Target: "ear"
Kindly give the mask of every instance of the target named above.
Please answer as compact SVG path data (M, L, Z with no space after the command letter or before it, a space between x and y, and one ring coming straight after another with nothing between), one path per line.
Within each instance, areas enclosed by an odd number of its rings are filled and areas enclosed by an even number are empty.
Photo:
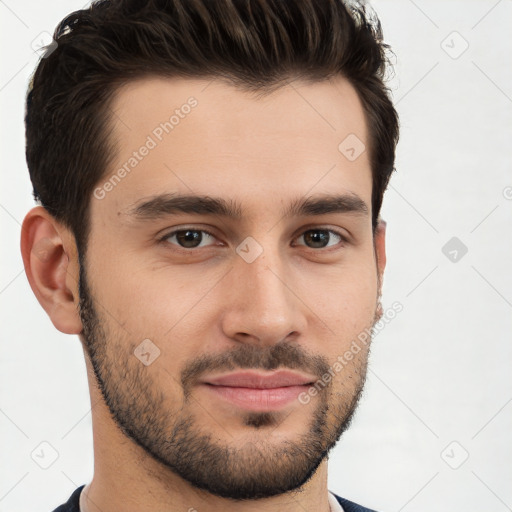
M383 276L386 264L385 236L386 232L386 223L379 215L378 221L374 235L374 248L377 267L379 288L379 297L381 293L382 284L383 280Z
M69 230L51 216L47 210L41 206L37 206L28 212L23 222L21 236L21 250L26 274L30 285L37 299L50 318L55 327L60 331L67 334L81 334L82 326L78 310L79 299L78 290L78 254L74 237Z

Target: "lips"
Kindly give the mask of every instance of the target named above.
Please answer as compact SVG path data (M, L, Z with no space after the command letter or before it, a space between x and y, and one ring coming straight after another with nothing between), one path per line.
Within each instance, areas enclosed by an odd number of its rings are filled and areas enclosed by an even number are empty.
M315 376L284 370L270 373L254 372L249 371L239 372L207 378L201 383L204 390L212 396L235 407L255 412L276 411L294 402L299 405L298 395L303 392L316 380Z
M312 384L317 379L313 376L287 371L277 371L270 374L257 373L253 372L239 372L221 376L206 379L205 383L217 386L239 387L248 388L269 389Z

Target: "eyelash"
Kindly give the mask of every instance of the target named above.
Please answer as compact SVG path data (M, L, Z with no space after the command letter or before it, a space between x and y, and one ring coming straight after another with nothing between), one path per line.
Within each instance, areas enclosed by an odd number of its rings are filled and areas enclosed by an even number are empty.
M183 227L167 233L158 239L159 242L163 244L169 244L175 246L180 250L187 252L195 251L206 247L190 248L186 248L167 241L169 238L178 233L186 231L192 231L205 233L215 239L216 235L206 229L200 229L188 227ZM348 243L348 239L341 232L328 228L317 227L313 228L308 228L295 238L299 238L309 231L325 231L339 237L340 243L344 245ZM326 252L333 247L312 248L305 245L303 246L307 248L316 251L322 251Z

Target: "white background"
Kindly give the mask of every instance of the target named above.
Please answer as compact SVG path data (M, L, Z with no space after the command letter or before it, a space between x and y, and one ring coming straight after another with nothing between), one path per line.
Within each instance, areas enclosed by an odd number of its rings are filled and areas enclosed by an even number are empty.
M381 18L385 39L396 52L395 75L390 84L401 119L401 140L398 148L397 169L385 198L383 216L388 222L388 260L383 299L385 310L396 300L405 308L375 337L366 391L350 431L346 433L331 455L329 485L332 491L380 511L512 511L512 341L511 337L512 311L512 171L510 148L512 144L512 37L512 1L473 1L379 0L372 3ZM0 1L2 56L0 99L2 111L0 213L2 247L0 269L1 358L0 375L0 511L51 511L92 476L93 461L90 407L83 357L78 338L61 334L54 328L30 290L19 253L20 223L33 204L24 154L24 98L28 79L38 59L30 46L42 31L51 32L63 17L84 4L69 0L37 2ZM39 467L30 455L43 441L52 444L59 457L47 470ZM467 247L468 253L453 263L441 249L454 236Z

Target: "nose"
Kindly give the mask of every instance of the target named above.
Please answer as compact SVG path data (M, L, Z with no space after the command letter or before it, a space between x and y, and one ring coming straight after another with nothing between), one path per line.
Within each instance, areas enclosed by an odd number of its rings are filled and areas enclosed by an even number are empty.
M262 345L271 345L283 341L291 341L299 337L305 331L307 319L305 312L306 306L294 289L294 284L291 271L280 259L279 254L271 255L267 250L250 264L237 256L226 291L228 295L222 317L222 328L225 335L230 338L239 342Z

